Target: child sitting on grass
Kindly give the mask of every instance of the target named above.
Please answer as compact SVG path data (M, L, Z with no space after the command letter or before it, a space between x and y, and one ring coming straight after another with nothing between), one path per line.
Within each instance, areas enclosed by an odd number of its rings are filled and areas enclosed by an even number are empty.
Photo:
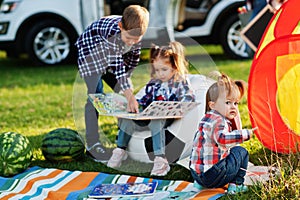
M230 121L234 119L238 114L238 105L240 100L243 96L246 89L246 83L242 81L233 81L226 75L220 74L217 82L212 85L208 90L206 96L206 113L200 122L198 130L195 136L190 161L190 168L193 179L194 178L196 187L215 188L224 186L229 183L228 189L228 193L232 194L247 191L247 186L243 185L249 158L248 151L244 148L238 145L250 139L253 134L253 129L232 130L232 125Z

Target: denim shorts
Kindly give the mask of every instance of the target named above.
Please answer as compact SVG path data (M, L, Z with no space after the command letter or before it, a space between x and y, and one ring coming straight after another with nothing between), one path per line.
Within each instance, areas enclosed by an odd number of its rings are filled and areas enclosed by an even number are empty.
M199 184L203 186L203 187L212 188L222 187L229 183L243 184L244 180L246 173L245 169L247 169L249 156L248 151L244 148L240 146L236 146L231 149L229 155L215 164L209 169L205 173L198 174L191 168L191 174L195 181Z

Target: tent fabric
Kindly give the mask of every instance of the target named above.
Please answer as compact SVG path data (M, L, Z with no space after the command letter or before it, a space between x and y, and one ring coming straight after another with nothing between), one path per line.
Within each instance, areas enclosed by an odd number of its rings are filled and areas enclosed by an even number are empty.
M296 0L288 0L275 14L269 23L260 42L252 64L249 77L248 102L248 106L250 115L250 119L253 127L259 127L255 132L257 137L262 143L266 147L275 152L283 153L300 152L300 135L299 130L300 108L299 110L300 100L299 96L300 90L300 78L299 74L300 54L300 15L297 9L300 5L300 1ZM291 107L293 111L291 114Z

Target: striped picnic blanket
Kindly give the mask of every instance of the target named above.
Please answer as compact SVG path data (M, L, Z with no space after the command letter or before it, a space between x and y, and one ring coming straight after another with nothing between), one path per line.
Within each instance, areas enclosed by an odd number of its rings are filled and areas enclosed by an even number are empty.
M127 175L100 173L102 172L92 172L72 171L49 168L42 168L35 166L13 177L0 177L0 199L4 200L8 199L13 200L40 200L44 199L53 200L60 200L67 199L65 200L85 199L91 191L97 184L104 183L115 183L138 182L149 182L158 181L158 186L154 196L140 197L139 199L185 199L197 199L195 200L208 199L213 200L221 197L224 193L225 189L220 188L214 189L208 189L200 191L193 187L193 183L179 180L164 180L141 177Z

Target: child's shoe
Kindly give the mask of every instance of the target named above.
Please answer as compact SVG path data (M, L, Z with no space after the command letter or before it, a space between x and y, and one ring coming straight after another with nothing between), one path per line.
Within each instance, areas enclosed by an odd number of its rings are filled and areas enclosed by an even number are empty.
M170 167L166 158L163 158L159 156L156 156L154 160L154 164L153 168L151 172L151 175L158 176L164 176L169 172L170 168Z
M234 194L248 191L248 187L242 184L241 185L237 185L233 183L230 183L228 187L227 192L229 194Z
M86 155L93 159L94 161L99 162L107 162L111 156L112 155L112 151L111 150L106 148L98 142L99 143L97 143L90 147L87 147Z
M124 160L126 160L128 156L125 150L120 148L115 148L112 153L113 153L107 164L107 166L112 168L116 168L121 166L121 162Z

